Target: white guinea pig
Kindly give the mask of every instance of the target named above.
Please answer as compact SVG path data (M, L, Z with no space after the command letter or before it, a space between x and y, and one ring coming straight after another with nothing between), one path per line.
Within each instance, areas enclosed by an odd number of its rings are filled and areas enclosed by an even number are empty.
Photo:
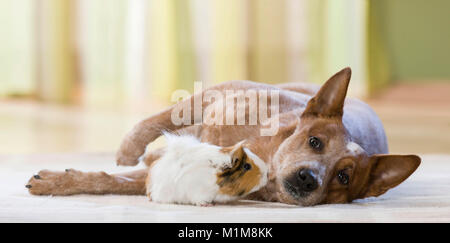
M222 147L200 142L197 138L190 136L179 136L166 134L167 142L167 146L164 153L161 158L154 162L149 169L148 177L146 182L147 194L152 201L163 203L170 203L189 204L205 206L213 204L215 202L225 202L235 200L256 191L262 187L267 183L267 167L264 162L247 148L241 142L231 147Z

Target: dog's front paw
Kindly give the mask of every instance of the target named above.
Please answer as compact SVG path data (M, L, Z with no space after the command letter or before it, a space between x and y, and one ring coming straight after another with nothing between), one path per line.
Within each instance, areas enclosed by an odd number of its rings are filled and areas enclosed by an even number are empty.
M117 165L124 166L134 166L138 164L139 162L139 158L140 156L131 155L124 153L123 154L120 150L116 155L116 161Z
M30 194L37 195L69 195L77 193L77 186L76 177L82 173L72 169L67 169L63 172L58 172L46 170L39 171L39 172L31 177L25 187L28 188Z

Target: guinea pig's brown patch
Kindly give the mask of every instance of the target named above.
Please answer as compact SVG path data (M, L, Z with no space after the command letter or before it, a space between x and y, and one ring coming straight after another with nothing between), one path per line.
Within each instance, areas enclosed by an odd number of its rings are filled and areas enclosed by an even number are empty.
M261 172L259 168L252 159L248 157L243 148L242 144L237 148L235 149L232 155L232 167L225 169L217 174L217 179L216 183L220 186L219 193L224 194L232 196L242 196L248 194L254 187L258 185L261 179Z

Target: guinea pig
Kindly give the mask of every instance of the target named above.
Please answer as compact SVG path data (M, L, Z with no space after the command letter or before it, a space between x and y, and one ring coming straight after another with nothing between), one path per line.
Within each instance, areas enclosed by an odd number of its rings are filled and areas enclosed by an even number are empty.
M227 202L235 200L258 190L267 183L267 166L262 160L248 149L244 147L244 141L230 147L222 147L200 142L198 139L192 136L178 136L169 134L165 134L167 141L167 146L163 155L150 166L146 184L147 194L152 201L162 203L167 203L190 204L201 206L208 206L218 202Z

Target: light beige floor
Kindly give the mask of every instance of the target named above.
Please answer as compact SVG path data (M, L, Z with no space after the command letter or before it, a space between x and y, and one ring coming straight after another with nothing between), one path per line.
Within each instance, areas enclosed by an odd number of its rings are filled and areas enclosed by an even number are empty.
M249 201L242 201L233 205L222 205L211 207L202 207L175 205L165 205L149 202L145 196L126 196L108 195L104 196L86 195L63 197L37 196L29 195L24 185L32 174L43 168L62 170L69 167L85 170L104 170L111 172L131 170L128 168L113 167L113 154L51 154L49 155L20 155L0 156L0 222L450 222L450 156L440 155L424 155L422 164L413 176L398 187L377 198L371 198L344 205L323 205L304 208L276 203L269 203Z

